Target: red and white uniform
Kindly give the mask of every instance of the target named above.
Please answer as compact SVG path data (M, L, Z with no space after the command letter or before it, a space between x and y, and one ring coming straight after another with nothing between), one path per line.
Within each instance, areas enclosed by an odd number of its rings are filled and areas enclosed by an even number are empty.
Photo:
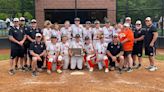
M88 28L84 28L83 31L83 41L87 35L90 39L92 42L92 35L93 33L92 28L86 29Z
M50 43L50 39L52 34L52 29L50 27L49 29L45 28L42 30L44 38L46 42L45 41L46 45L49 43Z
M64 63L63 68L64 69L68 69L69 64L70 60L69 53L69 47L70 45L67 41L66 43L60 42L60 54L63 58Z
M95 59L95 57L96 55L91 52L94 52L94 49L92 44L91 43L87 45L86 43L84 46L84 48L86 52L86 59L89 65L89 67L94 67L94 65L91 60Z
M74 24L72 26L71 24L72 32L73 39L75 42L75 38L76 34L79 34L81 38L81 42L82 41L83 31L83 26L81 25L78 26Z
M71 27L67 28L63 27L61 29L61 35L66 35L67 36L69 41L71 41L72 37L71 33L72 35L72 28Z
M103 32L102 28L93 28L93 45L95 49L95 47L97 42L99 42L99 38L98 38L101 33L103 33Z
M113 31L113 27L111 26L108 28L104 26L103 29L104 39L106 43L108 43L112 42Z
M52 31L52 35L56 36L58 38L58 42L62 41L61 40L61 32L62 31L58 30L53 29Z
M77 67L78 69L82 69L83 65L83 56L72 56L71 59L71 69L75 69L77 65ZM84 46L82 42L80 41L81 42L73 41L71 45L70 44L70 48L80 48L82 52L80 53L83 53L83 50Z
M58 58L57 53L59 53L60 47L59 48L60 45L58 43L54 44L50 42L47 46L47 48L46 48L48 52L48 65L47 63L48 67L48 70L51 70L52 66L52 64L57 62L57 56Z
M107 46L108 45L105 41L103 42L99 42L96 44L96 48L95 48L97 55L97 60L98 66L100 70L103 68L103 67L105 63L105 67L108 68L108 58L106 54ZM104 63L103 64L103 62L104 62Z

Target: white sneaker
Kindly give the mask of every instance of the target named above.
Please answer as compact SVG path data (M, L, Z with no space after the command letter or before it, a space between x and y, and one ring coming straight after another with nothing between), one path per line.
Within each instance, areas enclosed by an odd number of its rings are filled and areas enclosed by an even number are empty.
M49 70L46 71L48 72L46 73L51 74L51 71Z
M152 68L154 66L148 66L144 68L147 69L148 69L148 70Z
M105 73L108 73L109 71L109 69L107 67L105 70Z
M153 66L148 70L152 72L157 70L158 68L155 66Z
M59 69L58 68L57 73L61 74L59 73L61 73L63 72Z
M91 72L93 72L93 68L92 67L88 70Z

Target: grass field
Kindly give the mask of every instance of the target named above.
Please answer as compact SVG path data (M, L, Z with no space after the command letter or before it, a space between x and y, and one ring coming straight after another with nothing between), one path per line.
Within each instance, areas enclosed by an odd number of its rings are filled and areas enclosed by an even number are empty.
M8 60L9 58L9 54L3 54L1 55L0 56L0 61L3 60Z

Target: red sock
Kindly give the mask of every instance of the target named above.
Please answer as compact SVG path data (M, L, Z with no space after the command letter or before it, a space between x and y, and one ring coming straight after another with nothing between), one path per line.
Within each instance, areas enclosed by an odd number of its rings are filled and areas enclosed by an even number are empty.
M47 69L50 70L51 70L52 66L52 62L47 62Z
M105 61L104 59L105 67L108 68L108 59L106 59Z
M58 65L57 68L57 70L62 68L61 67L61 66Z
M88 60L88 63L90 67L94 67L94 65L91 60Z

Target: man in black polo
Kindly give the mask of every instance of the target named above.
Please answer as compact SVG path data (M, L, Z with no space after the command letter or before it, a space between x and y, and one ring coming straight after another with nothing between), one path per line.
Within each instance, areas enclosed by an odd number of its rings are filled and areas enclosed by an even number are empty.
M145 23L147 27L146 28L144 40L145 46L145 55L148 55L149 56L150 66L146 67L146 69L148 69L150 71L156 71L157 69L157 68L154 63L155 63L154 57L155 53L156 45L156 41L158 37L158 33L156 28L157 27L153 26L152 19L149 17L148 16L145 20Z
M30 44L35 41L36 32L37 33L38 33L42 34L41 29L37 28L37 21L34 19L32 19L31 22L31 26L30 26L28 31L25 32L27 36L26 44L27 50L29 56L30 58L31 57L29 51ZM29 58L29 62L27 63L28 65L28 69L31 70L31 64L32 60Z
M134 68L138 69L139 68L141 67L142 59L143 45L144 35L144 31L142 27L142 24L140 20L136 21L136 26L133 32L134 34L134 44L132 54L133 60L133 64ZM136 64L137 59L138 57L138 63L140 64Z
M112 42L108 44L107 50L107 54L109 58L110 62L110 67L115 67L115 63L119 63L119 72L121 73L124 61L123 53L123 49L122 45L119 41L118 36L118 34L114 34L113 37L113 41Z
M42 42L42 35L40 33L36 33L36 35L35 40L37 41L32 42L30 45L30 53L32 57L31 56L32 62L32 76L37 76L37 74L36 70L38 70L42 68L43 64L44 60L45 62L46 52L46 46L44 42Z
M15 74L14 67L14 60L16 57L20 58L20 69L21 67L23 71L23 64L24 50L24 46L23 46L25 39L26 41L26 36L23 30L21 30L19 24L19 20L18 18L14 18L13 22L14 24L14 26L10 28L9 33L9 39L11 42L11 48L10 63L10 67L9 74L11 75Z

